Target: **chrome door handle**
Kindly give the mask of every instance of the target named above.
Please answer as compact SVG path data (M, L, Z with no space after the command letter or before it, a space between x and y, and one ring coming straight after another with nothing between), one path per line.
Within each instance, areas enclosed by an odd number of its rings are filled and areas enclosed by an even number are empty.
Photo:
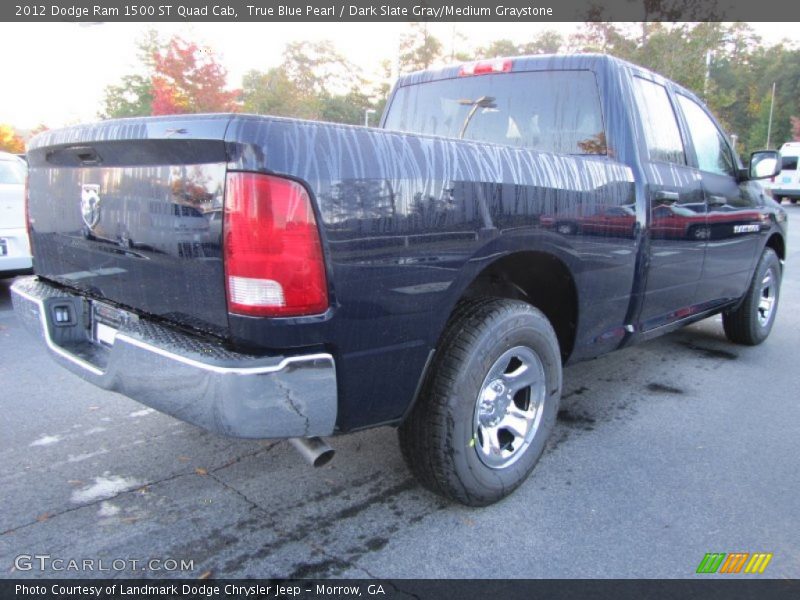
M654 199L667 203L671 203L678 202L680 198L680 194L676 191L661 190L654 192Z
M723 206L727 204L727 199L725 196L715 195L710 195L708 202L709 207L718 207Z

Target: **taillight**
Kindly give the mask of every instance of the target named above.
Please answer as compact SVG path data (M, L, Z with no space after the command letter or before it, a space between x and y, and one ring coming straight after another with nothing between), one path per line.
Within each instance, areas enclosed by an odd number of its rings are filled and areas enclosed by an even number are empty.
M493 60L479 61L465 64L460 67L459 76L468 76L493 73L510 72L512 68L512 59L495 59Z
M323 313L328 307L327 281L319 232L309 196L304 187L291 180L255 173L232 172L227 175L224 212L224 252L226 285L229 311L237 314L259 316L296 316Z

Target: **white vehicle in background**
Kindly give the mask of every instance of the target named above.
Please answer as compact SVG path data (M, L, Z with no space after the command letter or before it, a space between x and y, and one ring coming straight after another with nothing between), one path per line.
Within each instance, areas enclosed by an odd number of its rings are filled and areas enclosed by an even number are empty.
M25 220L25 179L28 166L24 160L12 154L0 152L0 277L32 269L32 259L28 235Z
M795 205L800 198L800 170L798 170L798 161L800 158L800 142L787 142L781 147L780 151L782 163L782 169L780 175L773 178L771 185L771 192L774 199L780 203L783 198L787 198Z

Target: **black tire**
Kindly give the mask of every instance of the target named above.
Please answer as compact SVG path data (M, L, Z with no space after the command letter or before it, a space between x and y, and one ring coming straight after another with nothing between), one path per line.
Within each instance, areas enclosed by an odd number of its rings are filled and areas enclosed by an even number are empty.
M722 316L724 331L729 340L735 343L746 345L758 345L767 338L773 326L777 312L780 293L780 285L782 277L782 267L779 259L773 249L765 248L758 263L750 286L741 304L734 310L724 312ZM772 279L771 283L774 294L774 299L766 319L761 303L766 294L764 287L768 273Z
M793 198L791 199L790 200L791 204L797 204L798 200L799 199Z
M700 240L707 239L706 228L702 226L692 225L694 226L690 226L687 232L687 238L693 240Z
M444 334L418 400L408 417L399 429L399 440L405 463L424 487L447 498L471 506L483 506L496 502L512 492L526 479L539 459L555 424L562 387L562 368L558 339L548 319L537 309L522 301L492 298L463 302L457 307ZM487 466L479 455L481 451L475 440L481 439L475 429L479 393L484 389L490 370L498 365L504 356L519 349L534 353L539 360L535 372L543 374L542 381L529 388L528 395L535 393L540 400L537 425L528 429L532 438L516 447L514 462L502 468ZM502 397L517 401L513 391ZM514 448L516 440L506 448Z

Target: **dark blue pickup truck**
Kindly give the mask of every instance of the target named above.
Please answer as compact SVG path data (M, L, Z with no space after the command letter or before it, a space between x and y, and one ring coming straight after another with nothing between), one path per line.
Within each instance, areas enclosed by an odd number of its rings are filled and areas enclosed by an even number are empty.
M379 129L240 114L178 116L111 121L39 134L29 147L28 224L34 250L34 275L13 285L14 308L60 363L86 380L225 436L288 439L317 465L332 455L320 437L383 425L396 425L407 465L427 488L468 505L488 505L514 490L532 471L554 426L562 384L562 366L639 342L720 312L730 341L755 345L767 338L775 318L785 252L786 214L753 179L772 177L777 153L755 152L745 168L709 111L694 94L644 69L603 55L497 59L410 74L396 84Z

